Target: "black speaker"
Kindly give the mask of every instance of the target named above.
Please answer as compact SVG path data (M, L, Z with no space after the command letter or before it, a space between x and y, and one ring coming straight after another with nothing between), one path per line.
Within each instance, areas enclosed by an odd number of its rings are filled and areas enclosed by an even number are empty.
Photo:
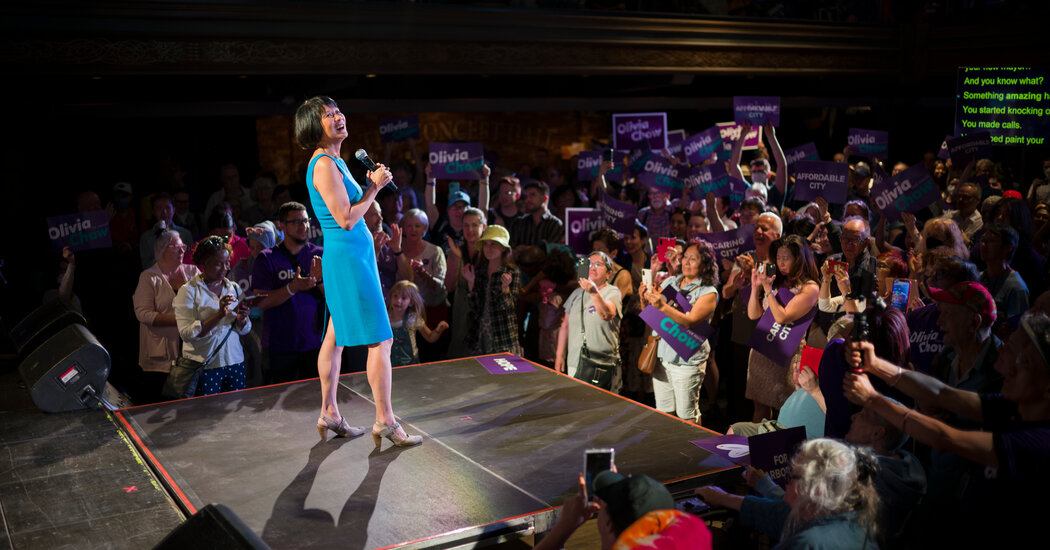
M30 392L33 401L44 412L60 412L98 406L97 402L89 394L93 392L99 395L103 393L111 366L110 356L90 331L80 324L74 324L64 328L43 343L20 363L19 371Z
M72 324L87 325L84 317L71 302L63 298L57 298L46 303L29 314L9 332L18 354L23 357L37 348L46 340L53 336L64 328Z
M173 530L153 550L238 550L242 549L259 550L270 550L269 546L255 533L227 506L220 504L209 504Z

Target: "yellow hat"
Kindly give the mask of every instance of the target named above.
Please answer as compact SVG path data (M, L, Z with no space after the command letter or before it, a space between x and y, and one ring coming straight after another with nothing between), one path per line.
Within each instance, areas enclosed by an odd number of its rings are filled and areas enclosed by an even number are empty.
M507 229L499 225L490 225L485 230L480 238L476 243L476 249L481 252L484 241L493 241L499 244L505 248L510 249L509 236Z

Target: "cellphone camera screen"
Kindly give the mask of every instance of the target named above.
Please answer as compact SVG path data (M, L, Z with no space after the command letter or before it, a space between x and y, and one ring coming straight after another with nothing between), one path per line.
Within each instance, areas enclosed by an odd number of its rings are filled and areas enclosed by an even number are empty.
M589 271L590 263L588 258L583 258L577 261L577 274L578 278L585 279L589 277Z
M588 499L593 501L593 480L601 472L611 469L613 460L613 451L611 450L590 450L585 452L585 479L588 490Z

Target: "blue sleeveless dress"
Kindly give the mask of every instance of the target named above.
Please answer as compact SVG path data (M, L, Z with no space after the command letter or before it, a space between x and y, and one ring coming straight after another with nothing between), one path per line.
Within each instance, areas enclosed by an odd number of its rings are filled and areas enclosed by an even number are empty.
M377 268L373 237L362 218L348 231L339 226L313 184L313 172L316 162L322 155L311 159L306 176L307 186L314 211L322 229L324 241L324 250L322 266L326 302L333 320L337 346L348 346L374 344L393 338ZM351 203L359 201L363 195L362 190L353 178L343 160L323 154L333 160L343 176L343 183Z

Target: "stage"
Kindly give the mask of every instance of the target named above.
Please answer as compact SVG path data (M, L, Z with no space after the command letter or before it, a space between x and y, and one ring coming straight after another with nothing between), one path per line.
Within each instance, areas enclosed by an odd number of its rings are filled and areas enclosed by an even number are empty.
M425 437L421 447L395 448L388 440L377 450L370 436L320 442L315 426L321 399L318 379L172 402L122 409L112 413L89 411L40 416L52 420L67 416L95 426L110 438L110 455L119 456L122 489L132 480L143 499L139 513L158 517L146 522L129 515L108 543L112 547L142 548L158 542L178 521L179 512L187 516L211 502L226 504L273 548L408 548L473 546L543 533L556 521L557 508L572 491L585 448L614 446L621 473L645 473L667 484L676 497L685 497L697 486L736 478L730 464L689 442L716 434L513 356L500 356L511 369L489 371L475 357L393 369L393 406L407 432ZM340 411L354 425L369 425L374 419L374 408L364 372L340 377ZM65 465L74 433L21 438L36 452L55 455L45 460ZM8 528L12 548L53 548L46 517L35 517L41 536L31 540ZM12 495L8 484L0 484L0 503L10 524ZM123 490L97 494L100 500L128 501ZM14 429L4 425L5 436Z

